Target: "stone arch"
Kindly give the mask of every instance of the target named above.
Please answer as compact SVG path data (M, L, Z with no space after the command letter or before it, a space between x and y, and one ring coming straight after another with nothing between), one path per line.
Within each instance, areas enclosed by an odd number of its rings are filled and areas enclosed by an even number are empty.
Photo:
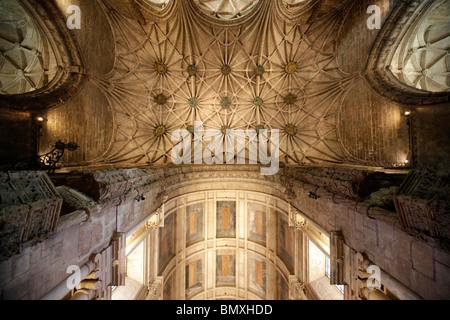
M417 36L424 35L424 33L419 31L424 28L424 23L427 24L427 18L433 13L433 9L442 2L433 0L425 1L399 2L391 9L393 10L387 19L374 44L372 52L369 58L365 74L365 79L378 94L396 102L400 104L417 105L425 106L445 103L450 100L450 94L447 89L437 92L426 86L424 91L421 86L414 86L405 74L403 68L414 50L414 45L418 42L413 39ZM424 78L432 78L426 71L421 77ZM418 66L421 72L424 66ZM421 49L429 50L426 47ZM422 36L422 40L427 39ZM397 75L392 72L395 71Z
M174 252L167 261L162 262L158 275L164 279L167 285L176 280L176 285L172 289L176 297L189 300L230 298L238 300L243 299L276 299L278 293L276 280L281 277L286 280L293 275L296 267L295 252L296 248L295 229L290 227L289 218L289 206L279 188L270 187L262 180L248 184L245 188L234 178L229 177L229 188L225 190L222 183L206 178L204 183L192 184L192 179L170 186L172 191L166 190L169 199L165 204L165 216L174 219L174 244L163 248L172 248ZM290 234L290 243L291 265L279 242L285 238L279 236L280 220L286 225ZM229 223L236 228L234 234L226 234L223 224ZM160 241L173 238L165 235L166 226L160 230ZM224 219L220 207L230 214L230 218ZM231 211L225 210L227 205L231 205ZM258 234L265 235L258 239ZM191 237L195 241L188 241Z
M78 46L75 41L71 32L67 27L65 18L55 3L51 1L44 2L32 0L28 1L8 0L8 4L17 9L15 18L23 17L22 21L26 21L28 35L32 35L36 45L28 49L29 39L12 38L4 43L15 41L15 46L12 50L19 51L23 57L25 51L29 51L30 59L23 59L22 63L16 64L13 59L6 58L11 48L2 47L2 55L3 65L9 65L16 69L14 74L10 71L0 74L0 78L4 81L15 74L15 79L8 87L14 87L14 81L18 82L19 87L9 92L5 92L0 95L0 100L5 107L24 110L38 110L49 109L59 105L78 93L86 78L83 67L83 63ZM12 24L17 24L16 32L20 32L26 26L10 20ZM35 83L31 80L32 76L42 79ZM40 64L40 69L35 66Z

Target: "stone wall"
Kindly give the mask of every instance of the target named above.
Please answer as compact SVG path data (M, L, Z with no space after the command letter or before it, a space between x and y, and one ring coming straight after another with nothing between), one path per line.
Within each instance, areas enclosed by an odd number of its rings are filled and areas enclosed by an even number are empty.
M147 197L147 201L136 202L134 193L126 192L125 187L130 185L130 173L117 171L121 179L116 176L111 182L113 186L105 187L113 194L105 201L94 201L89 196L85 197L95 204L87 208L79 208L84 214L81 220L60 217L56 232L54 235L36 244L27 243L21 252L8 260L0 262L0 298L5 300L28 299L34 300L39 299L52 289L71 275L67 270L71 265L80 267L87 263L92 256L102 251L109 246L115 231L126 232L152 213L161 204L155 199L161 187L157 184L147 187L146 191L141 189L143 194ZM140 185L136 184L134 191L139 193ZM122 190L122 194L115 194L113 190ZM105 177L105 172L97 172L100 176ZM97 179L92 184L101 180Z
M90 256L101 251L108 246L115 231L126 232L151 215L161 204L157 199L162 191L174 197L195 191L217 190L218 186L227 189L261 192L283 199L288 193L291 204L322 229L327 232L341 231L346 245L353 251L365 253L373 263L425 299L450 299L449 285L450 263L450 254L442 249L437 244L414 238L401 229L397 214L371 206L367 200L356 201L328 191L311 181L307 183L295 178L285 169L279 175L272 177L261 176L257 166L231 166L194 167L186 166L146 171L141 169L127 170L111 170L79 173L75 173L71 176L94 176L97 183L110 192L103 193L105 202L97 201L95 206L88 208L89 221L66 225L60 221L59 230L55 235L31 247L24 248L21 253L0 264L0 279L1 299L38 299L69 276L66 269L72 265L80 266L87 262ZM135 201L136 194L144 194L147 200L139 202ZM57 180L59 184L68 180L66 175ZM315 200L309 196L313 191L318 196ZM356 293L352 292L351 297L356 297ZM126 190L121 194L116 190ZM154 176L147 176L152 171Z
M448 299L450 295L449 285L450 265L450 253L433 243L414 238L402 230L395 215L388 215L375 219L370 217L373 211L379 211L363 202L359 203L338 197L332 197L322 189L317 193L325 197L315 200L308 197L312 187L296 181L294 188L296 195L295 206L300 209L314 221L326 230L338 230L342 232L346 244L356 252L363 252L367 254L370 260L386 272L414 291L424 299Z

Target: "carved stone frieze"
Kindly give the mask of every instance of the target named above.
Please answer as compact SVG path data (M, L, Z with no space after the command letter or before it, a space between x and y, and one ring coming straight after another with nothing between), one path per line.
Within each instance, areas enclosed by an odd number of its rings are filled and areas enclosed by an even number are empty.
M89 214L90 210L92 210L96 205L95 201L84 194L78 191L73 189L66 186L60 186L56 188L58 192L63 199L63 203L62 207L61 216L67 214L71 213L80 209L85 211Z
M6 259L20 252L23 244L31 241L38 242L44 240L53 233L56 229L63 201L45 172L21 172L0 172L0 253L0 260Z
M315 199L320 199L321 195L316 194L319 188L326 191L330 194L357 201L361 201L380 187L376 173L364 171L338 168L314 167L283 167L278 175L270 176L261 176L259 167L247 165L237 166L217 165L215 166L168 166L163 168L111 169L105 170L74 172L67 174L57 174L51 176L57 185L63 185L79 191L90 197L93 201L102 203L114 201L119 202L131 197L142 194L164 181L164 185L159 185L160 190L157 194L157 203L163 203L167 194L171 191L174 186L178 188L184 184L188 185L195 181L200 182L212 179L219 179L239 181L243 180L269 186L278 185L280 192L285 194L287 200L297 198L294 182L302 182L306 187L311 186L311 194L316 195Z
M429 237L436 239L444 246L448 246L450 242L450 217L449 178L448 173L439 173L426 169L420 169L411 171L397 192L394 196L394 201L401 225L410 235Z
M366 197L379 188L379 186L374 174L364 171L334 168L286 168L283 173L287 176L326 190L330 193L354 200L359 200ZM311 189L311 194L315 195L315 190ZM315 198L319 198L317 194Z

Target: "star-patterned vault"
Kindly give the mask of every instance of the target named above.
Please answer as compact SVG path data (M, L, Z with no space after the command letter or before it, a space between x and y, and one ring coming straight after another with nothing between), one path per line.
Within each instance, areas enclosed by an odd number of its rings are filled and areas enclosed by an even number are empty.
M171 162L171 150L179 141L172 141L172 133L178 129L186 129L192 133L195 121L203 123L204 129L227 130L280 130L280 161L289 164L316 164L353 162L339 136L338 120L343 98L353 84L355 76L341 71L336 61L336 35L341 19L349 9L349 2L345 2L326 16L311 23L299 18L303 10L308 13L310 1L297 1L203 0L164 2L165 7L155 4L159 11L145 10L149 6L140 5L147 23L141 23L132 16L122 13L116 1L98 0L108 18L116 40L116 63L113 71L107 75L95 77L95 82L107 97L113 113L113 138L106 153L92 163L126 163L134 165L167 164ZM239 21L228 25L209 23L204 18L204 14L214 20ZM258 10L258 19L253 19L252 12ZM286 14L292 14L292 19L285 19Z

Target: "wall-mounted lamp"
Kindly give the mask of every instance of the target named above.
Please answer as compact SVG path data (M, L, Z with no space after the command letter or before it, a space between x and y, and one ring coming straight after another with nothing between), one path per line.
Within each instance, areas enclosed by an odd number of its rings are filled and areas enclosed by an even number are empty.
M36 116L37 126L37 132L38 138L43 136L43 123L48 121L47 120L45 117L41 116Z
M404 115L406 119L406 123L409 128L411 127L412 117L412 112L408 110L403 113L403 115Z
M413 165L414 160L415 158L413 152L414 152L414 148L413 143L414 143L413 138L413 132L414 118L413 111L409 110L405 110L403 113L404 118L405 117L407 129L408 130L409 150L408 155L404 163L405 168L407 166Z

